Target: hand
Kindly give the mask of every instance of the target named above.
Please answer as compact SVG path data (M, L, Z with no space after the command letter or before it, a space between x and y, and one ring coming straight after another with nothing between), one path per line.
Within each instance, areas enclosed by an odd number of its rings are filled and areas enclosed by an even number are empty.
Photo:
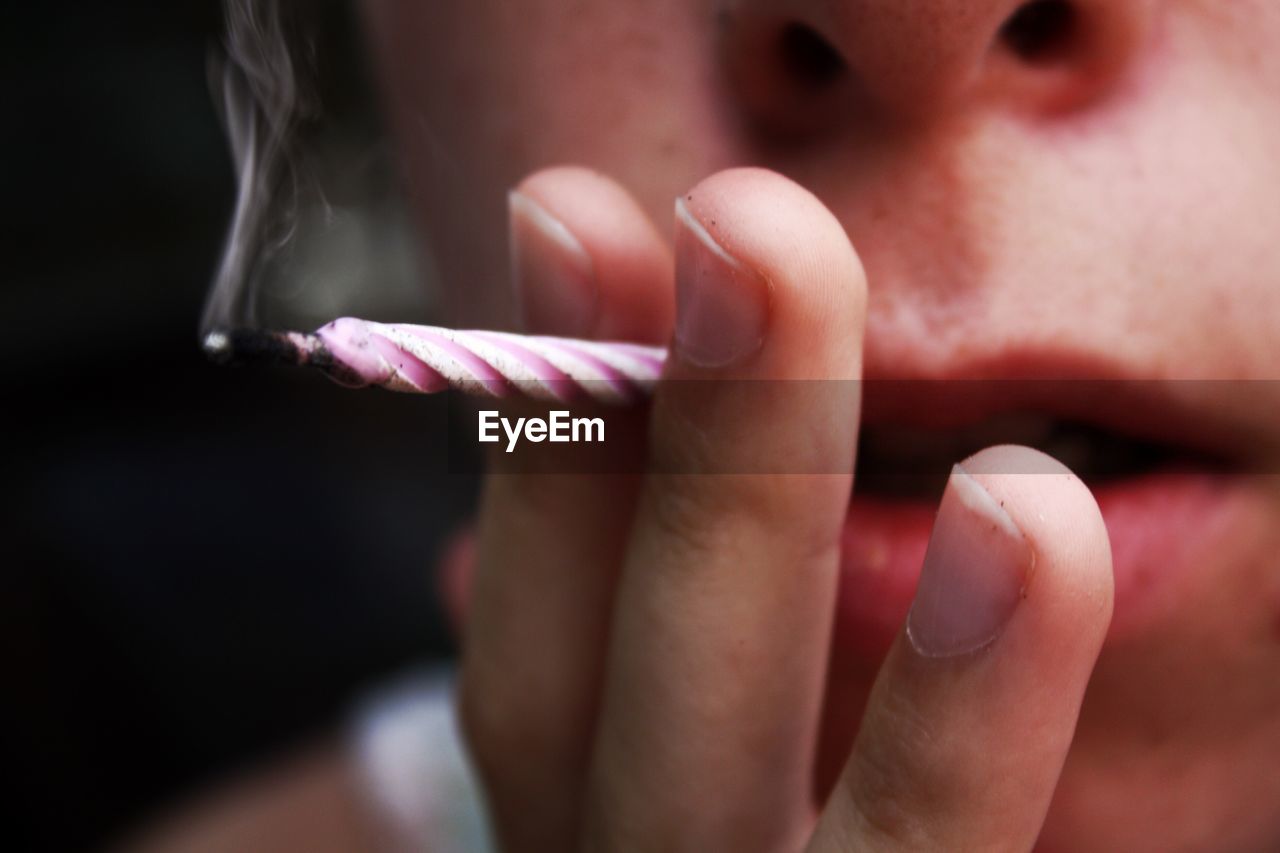
M513 204L517 275L531 332L666 342L674 334L673 355L649 413L610 414L609 425L649 461L643 474L574 475L562 453L524 453L517 474L501 452L486 483L465 631L460 706L465 733L484 782L499 839L507 850L929 850L1027 850L1033 846L1071 741L1083 693L1111 616L1110 546L1096 504L1077 477L1034 451L1006 446L981 452L951 474L912 611L879 672L851 754L825 805L815 787L815 746L824 695L842 531L848 506L859 423L858 382L774 382L861 379L866 288L861 265L838 221L807 191L768 171L732 169L705 180L686 196L676 218L675 256L627 192L597 174L564 167L539 173L523 182Z

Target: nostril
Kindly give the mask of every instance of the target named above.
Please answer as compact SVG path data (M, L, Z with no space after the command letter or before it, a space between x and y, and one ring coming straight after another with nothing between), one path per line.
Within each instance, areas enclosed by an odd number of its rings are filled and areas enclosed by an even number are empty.
M847 71L847 66L840 54L825 38L812 28L800 23L794 22L785 26L779 35L778 50L780 61L785 72L795 84L803 88L814 89L826 88L840 78Z
M1063 0L1034 0L1021 6L1003 25L1000 32L1001 41L1019 58L1028 63L1046 63L1059 59L1070 51L1078 26L1076 10L1072 4Z
M716 37L722 78L736 112L755 140L770 144L795 144L811 140L847 122L851 115L861 110L865 99L854 66L846 60L839 43L825 36L821 30L798 19L759 15L724 14ZM733 7L750 7L748 2L738 2Z

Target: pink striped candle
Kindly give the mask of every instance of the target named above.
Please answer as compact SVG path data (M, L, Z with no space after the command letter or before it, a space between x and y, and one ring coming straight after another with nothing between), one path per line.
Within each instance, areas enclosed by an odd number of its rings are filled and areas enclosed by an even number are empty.
M344 385L359 387L374 385L401 392L432 393L450 389L492 397L526 396L547 401L589 399L612 404L634 403L648 396L661 373L667 352L663 348L622 342L601 342L490 331L463 331L423 325L381 323L342 317L312 333L248 331L212 332L205 337L204 348L216 360L268 359L319 367Z

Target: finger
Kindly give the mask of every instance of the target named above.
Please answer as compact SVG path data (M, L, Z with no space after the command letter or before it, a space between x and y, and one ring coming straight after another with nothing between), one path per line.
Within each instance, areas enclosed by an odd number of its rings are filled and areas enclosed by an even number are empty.
M465 623L467 609L470 598L470 588L476 561L476 533L473 526L469 525L451 536L443 549L435 570L435 590L448 626L457 635Z
M830 628L839 536L849 497L856 433L865 287L862 269L839 223L810 193L774 173L744 169L718 173L677 202L677 329L667 375L658 390L650 429L651 461L619 592L600 733L589 784L587 837L596 849L758 849L793 843L810 807L806 797Z
M671 250L635 200L620 185L598 173L581 167L565 166L545 169L525 179L509 196L517 304L527 329L542 334L655 343L668 339L674 315Z
M1103 520L1088 489L1062 465L1035 450L1005 445L980 452L954 469L941 503L912 610L876 681L852 756L830 800L811 845L812 851L879 850L1028 850L1033 847L1072 738L1083 694L1111 618L1112 592L1110 547Z
M583 475L580 456L588 446L537 444L523 454L494 453L481 504L478 551L464 639L460 700L464 730L481 774L504 850L567 850L577 826L588 745L595 715L609 611L621 552L633 510L636 475ZM545 306L529 311L532 332L568 332L554 324L590 316L591 331L654 341L669 331L659 306L673 297L670 252L632 200L612 182L586 170L562 168L533 175L512 196L513 275L526 306ZM606 416L609 448L642 458L643 414L588 412L575 405L574 413ZM575 301L591 305L589 315Z

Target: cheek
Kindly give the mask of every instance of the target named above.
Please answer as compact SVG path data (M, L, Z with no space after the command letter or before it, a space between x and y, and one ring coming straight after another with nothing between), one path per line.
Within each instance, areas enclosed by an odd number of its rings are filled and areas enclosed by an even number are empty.
M504 285L507 276L505 199L508 189L536 169L559 164L582 164L605 172L628 188L665 234L670 230L672 199L697 180L731 162L716 119L712 53L706 49L714 20L701 4L664 0L646 4L643 15L625 4L596 0L569 5L538 0L517 4L499 2L403 4L387 0L367 0L380 79L429 260L441 278L452 323L507 325L513 314Z
M951 238L966 237L976 244L953 256L963 262L934 272L940 282L971 271L983 281L945 315L955 338L997 333L1017 335L1026 329L1045 339L1060 336L1088 350L1115 353L1145 376L1193 378L1279 378L1280 336L1275 335L1275 318L1280 316L1280 240L1280 194L1259 189L1280 185L1280 115L1230 72L1176 55L1156 64L1132 91L1120 93L1111 106L1083 121L1039 130L1012 123L990 125L975 136L959 167L966 194L962 217L949 216ZM1232 329L1231 335L1212 334L1211 327ZM986 321L980 329L966 315ZM953 284L939 292L957 293Z
M1074 282L1060 281L1063 290L1077 288L1091 300L1090 313L1131 346L1147 351L1154 375L1276 378L1280 339L1275 333L1275 318L1280 316L1280 290L1273 286L1280 269L1280 194L1263 188L1280 186L1280 113L1274 109L1274 92L1280 89L1280 64L1269 45L1280 31L1280 7L1245 3L1186 11L1176 3L1155 35L1152 58L1124 91L1082 123L1064 125L1032 141L1043 160L1024 183L1029 196L1037 201L1020 209L1023 222L1047 218L1061 226L1039 245L1065 244L1072 251L1050 259L1074 274ZM1207 319L1216 328L1231 328L1231 335L1211 334Z

